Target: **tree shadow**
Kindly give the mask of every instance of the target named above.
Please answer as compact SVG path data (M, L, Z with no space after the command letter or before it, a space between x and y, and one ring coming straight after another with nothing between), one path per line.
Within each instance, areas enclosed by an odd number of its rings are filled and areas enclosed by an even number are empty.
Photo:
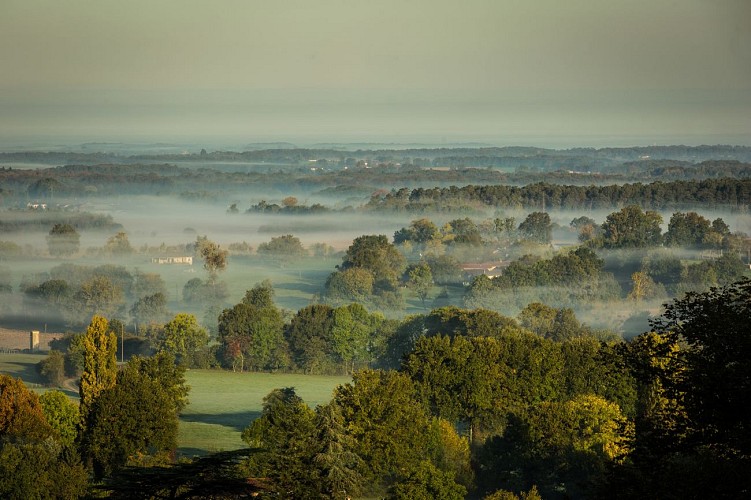
M8 370L10 375L15 378L20 378L24 383L29 384L42 385L46 382L36 370L36 365L23 362L6 362L6 365L11 366L17 366L17 369Z
M319 292L323 290L321 283L298 281L291 283L274 284L274 288L282 289L287 290L294 290L309 294L314 294Z
M248 412L224 413L214 414L192 413L184 413L180 415L180 420L187 422L201 423L221 426L230 428L237 431L243 431L252 421L261 416L261 412L257 411L246 411Z

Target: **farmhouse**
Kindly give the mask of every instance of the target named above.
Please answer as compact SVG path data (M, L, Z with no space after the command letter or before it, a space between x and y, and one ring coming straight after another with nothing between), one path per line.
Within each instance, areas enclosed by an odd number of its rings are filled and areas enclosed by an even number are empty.
M193 265L193 256L177 256L175 257L156 257L151 259L151 262L157 264L170 264Z

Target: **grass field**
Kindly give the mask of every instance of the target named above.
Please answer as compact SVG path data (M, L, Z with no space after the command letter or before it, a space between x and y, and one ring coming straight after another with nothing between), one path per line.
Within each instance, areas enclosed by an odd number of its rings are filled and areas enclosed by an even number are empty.
M275 388L294 387L299 396L312 407L330 401L334 388L351 380L345 376L318 376L291 374L238 373L216 370L191 370L185 373L187 384L191 387L188 405L180 417L178 442L180 455L185 456L201 455L210 452L236 449L245 446L240 437L242 431L262 411L263 397ZM35 365L46 356L38 354L0 354L0 373L21 378L29 387L38 392L48 390L40 385L42 381L36 372ZM66 389L65 393L76 400L78 395L75 391Z
M190 403L180 416L179 445L181 454L189 456L209 452L236 449L245 446L240 437L242 431L252 420L260 415L263 397L275 388L294 387L298 395L311 407L329 402L335 387L350 381L350 377L338 376L317 376L290 374L240 373L212 370L190 370L185 376L191 388L189 397Z

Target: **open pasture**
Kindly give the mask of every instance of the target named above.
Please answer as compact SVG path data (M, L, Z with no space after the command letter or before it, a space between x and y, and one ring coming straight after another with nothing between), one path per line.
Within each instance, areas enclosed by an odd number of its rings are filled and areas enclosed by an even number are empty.
M264 397L274 388L294 387L298 395L311 407L330 401L334 388L351 380L348 376L319 376L292 374L244 373L213 370L191 370L186 373L187 384L191 387L189 398L190 403L182 413L180 419L179 438L180 454L188 456L209 452L236 449L244 446L240 436L242 431L250 422L261 414Z

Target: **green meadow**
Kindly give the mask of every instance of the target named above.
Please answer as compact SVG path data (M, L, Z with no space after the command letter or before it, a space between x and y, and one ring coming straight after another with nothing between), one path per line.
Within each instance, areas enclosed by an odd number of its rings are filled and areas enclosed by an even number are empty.
M211 452L236 449L245 446L241 439L241 431L261 414L264 396L275 388L294 387L300 397L311 407L329 402L336 387L352 380L347 376L320 376L295 374L241 373L217 370L188 370L186 374L186 382L190 386L189 403L181 414L178 441L180 455L185 456L201 455ZM41 380L34 366L46 356L37 354L12 354L0 353L0 373L20 378L31 388L38 392L48 390L41 386ZM63 391L75 400L78 396L72 383Z
M298 395L311 407L329 402L336 386L349 382L352 378L344 376L319 376L294 374L244 373L213 370L191 370L186 373L187 384L191 387L189 398L190 403L183 411L180 418L179 439L179 451L181 455L190 456L210 452L236 449L245 446L240 437L243 429L261 413L264 396L275 388L294 387Z

